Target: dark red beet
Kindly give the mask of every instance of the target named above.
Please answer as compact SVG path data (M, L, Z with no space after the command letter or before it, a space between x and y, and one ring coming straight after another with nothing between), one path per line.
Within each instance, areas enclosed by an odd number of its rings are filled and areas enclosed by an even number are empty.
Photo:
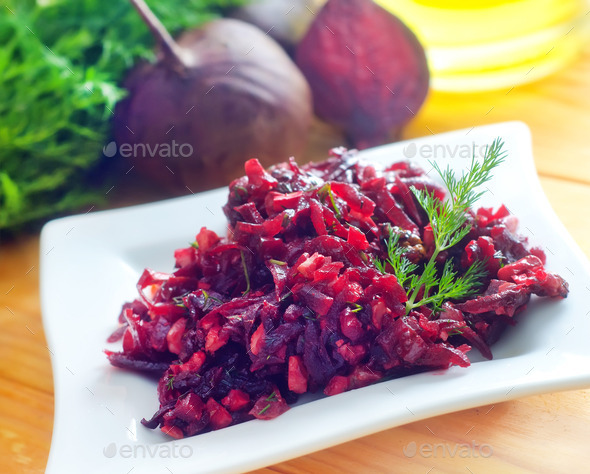
M498 272L498 278L507 281L511 281L528 287L530 291L540 296L561 297L567 297L569 289L568 284L563 278L558 275L546 271L541 259L534 255L529 255L513 263L502 268Z
M146 174L178 194L220 186L239 176L244 161L255 156L267 166L278 160L285 160L303 151L312 117L311 92L303 75L278 44L257 27L235 19L221 19L210 22L198 29L185 32L175 42L142 0L131 0L155 35L160 47L159 61L154 64L145 64L135 69L125 83L130 94L116 106L114 122L114 133L120 155L130 161L140 173Z
M370 0L328 0L310 27L297 49L296 62L308 80L312 89L315 113L321 118L342 127L353 145L361 149L389 142L389 137L398 137L402 126L417 113L428 92L429 76L424 50L413 33L396 17Z

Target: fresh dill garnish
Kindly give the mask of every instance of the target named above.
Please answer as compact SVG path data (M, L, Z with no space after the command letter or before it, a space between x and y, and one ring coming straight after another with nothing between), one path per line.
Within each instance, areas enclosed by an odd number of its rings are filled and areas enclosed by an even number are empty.
M244 187L239 185L235 185L233 189L234 194L236 198L237 199L243 202L247 200L248 196L248 190Z
M281 224L283 228L287 228L291 220L291 218L289 214L287 213L286 212L283 216L282 224Z
M245 296L250 292L250 280L249 276L245 259L244 251L240 251L241 255L241 261L244 274L246 282L246 288L242 295Z
M357 303L347 302L355 307L350 311L354 313L360 312L363 308L360 304L359 304Z
M465 298L476 292L486 274L484 261L474 262L461 276L457 276L452 258L447 259L441 271L437 268L436 260L439 255L460 242L471 231L471 226L467 225L467 211L485 192L475 190L490 179L492 170L505 160L505 154L502 150L503 144L499 138L487 147L483 161L479 162L473 157L469 170L457 178L452 170L448 167L443 171L436 162L431 162L432 166L440 175L449 193L449 198L443 201L437 198L434 193L410 187L417 200L427 214L433 234L434 242L434 250L427 263L422 267L410 261L406 255L407 249L399 244L399 236L390 227L390 234L387 243L387 258L385 262L378 260L374 262L379 271L385 273L389 264L400 285L406 290L408 297L406 304L406 314L418 307L429 306L435 311L439 311L445 301Z
M258 414L259 416L266 412L270 407L272 402L278 401L277 395L274 391L264 400L268 402L269 402L265 407L260 410Z
M332 191L330 183L326 183L318 192L319 196L323 198L328 197L331 205L334 210L334 213L337 219L341 219L341 212L337 204Z
M217 298L210 295L209 294L206 290L202 289L201 288L201 292L204 298L203 307L203 311L209 310L208 309L212 306L213 302L215 302L219 304L223 304L223 301Z
M470 226L464 226L467 220L466 211L483 195L485 191L478 192L474 189L491 179L491 171L504 160L505 154L502 150L503 142L497 138L491 145L487 147L483 162L479 162L473 157L469 171L457 179L454 173L448 166L443 172L435 161L430 163L440 175L449 193L449 198L443 201L436 198L434 192L430 193L424 190L419 190L412 186L410 188L420 204L427 213L433 232L437 254L455 245L464 238L470 230Z
M369 257L367 255L364 251L361 251L360 250L359 255L361 259L364 263L368 263L369 261Z
M166 385L167 390L172 390L175 377L173 374L168 374Z
M186 308L186 306L184 303L184 296L176 296L172 298L172 299L176 307Z
M386 273L386 262L389 263L391 266L394 274L398 279L399 284L405 288L407 280L411 278L412 274L418 269L418 265L411 262L404 255L407 251L407 249L399 245L400 234L394 233L393 228L389 227L389 237L387 243L388 256L386 261L387 262L375 261L376 266L382 273Z
M206 290L202 289L201 291L203 296L204 296L203 309L203 311L206 311L212 303L209 296L208 292Z
M465 329L467 328L463 327L460 327L462 328L456 328L449 331L448 332L448 336L462 335Z
M292 291L289 291L281 297L279 301L282 302L289 298L293 294Z

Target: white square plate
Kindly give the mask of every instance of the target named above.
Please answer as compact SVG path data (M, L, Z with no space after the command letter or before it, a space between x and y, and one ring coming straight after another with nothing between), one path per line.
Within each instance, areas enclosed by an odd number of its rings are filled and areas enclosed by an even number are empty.
M139 424L142 417L150 417L158 408L155 380L111 367L103 353L122 303L135 298L135 284L144 267L165 271L172 270L174 249L187 246L203 225L223 235L227 224L221 208L226 201L227 189L216 190L189 197L52 221L44 227L41 240L41 290L44 325L52 356L55 391L55 422L47 472L169 472L180 473L244 471L275 463L402 424L458 410L539 393L580 388L590 386L590 267L586 258L554 214L537 181L531 149L530 131L523 123L511 122L443 134L376 148L362 153L365 158L384 164L410 157L429 170L428 158L434 158L459 170L468 167L472 150L477 154L498 135L504 139L509 158L499 167L481 204L494 205L505 203L520 220L520 232L547 251L547 268L560 274L570 282L570 296L564 300L535 300L492 349L495 359L489 362L473 356L471 367L415 375L300 404L272 421L256 420L179 441L171 441L158 430L152 431Z

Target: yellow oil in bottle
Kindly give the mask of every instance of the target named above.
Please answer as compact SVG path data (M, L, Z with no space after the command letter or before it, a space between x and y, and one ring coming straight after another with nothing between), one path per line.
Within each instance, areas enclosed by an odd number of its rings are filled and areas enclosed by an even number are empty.
M586 0L451 0L443 1L421 0L376 0L379 4L397 15L414 31L425 46L432 75L432 87L439 90L458 91L471 91L509 87L545 76L559 69L576 57L584 43L588 41L588 24L590 20L590 3Z

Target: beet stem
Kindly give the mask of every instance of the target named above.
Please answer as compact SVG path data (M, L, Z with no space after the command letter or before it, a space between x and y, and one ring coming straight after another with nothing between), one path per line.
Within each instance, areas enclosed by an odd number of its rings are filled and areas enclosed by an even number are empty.
M144 0L130 0L131 3L135 8L151 31L156 40L159 42L165 56L167 58L183 71L187 68L186 62L183 58L182 50L174 40L166 28L145 2Z

